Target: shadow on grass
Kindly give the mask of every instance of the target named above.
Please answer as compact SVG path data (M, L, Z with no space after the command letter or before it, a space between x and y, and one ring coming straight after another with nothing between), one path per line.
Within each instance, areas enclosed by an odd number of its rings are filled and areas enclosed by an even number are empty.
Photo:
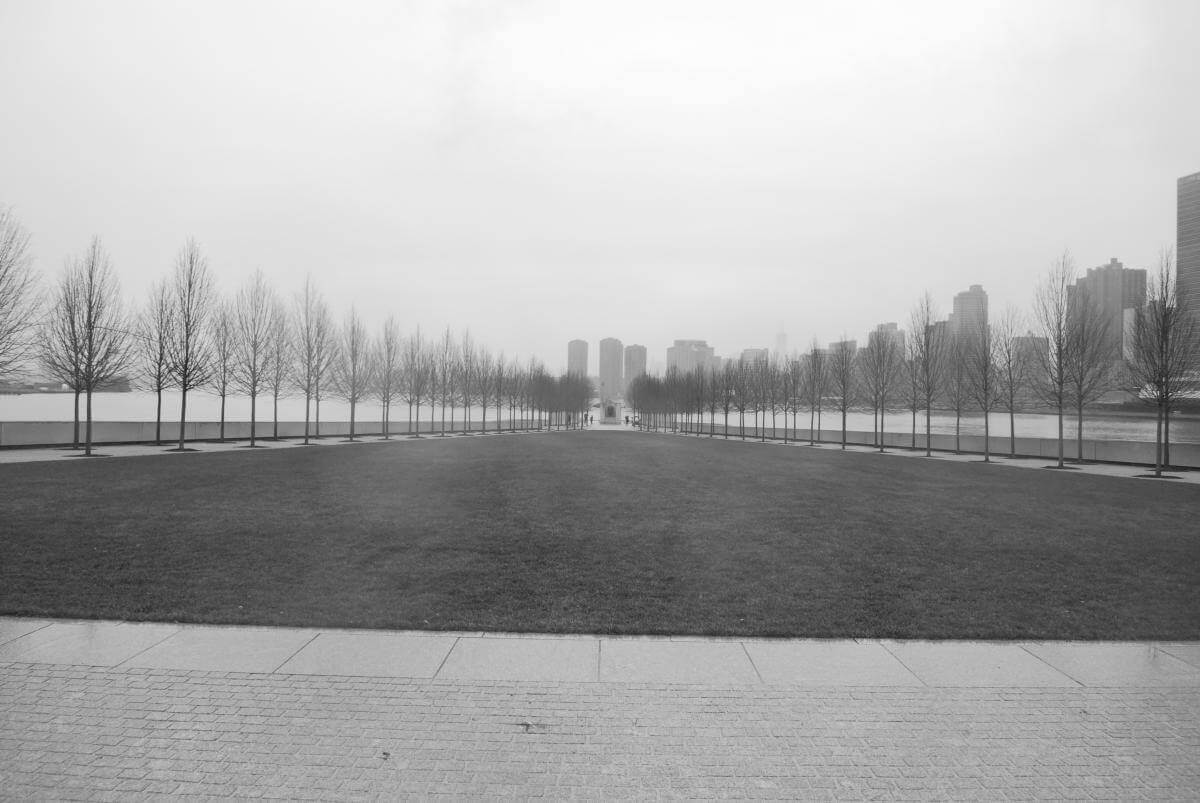
M1182 476L1166 474L1158 475L1150 473L1146 474L1132 475L1136 478L1155 479L1172 479L1170 480L1182 479Z
M177 452L196 452L203 451L199 449L191 447L174 447L165 450L165 452Z

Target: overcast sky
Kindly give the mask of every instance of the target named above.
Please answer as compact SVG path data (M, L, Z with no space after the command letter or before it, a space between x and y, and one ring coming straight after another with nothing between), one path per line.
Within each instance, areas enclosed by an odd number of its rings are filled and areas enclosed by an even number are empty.
M1070 247L1081 269L1117 258L1147 268L1175 238L1175 180L1200 169L1200 13L1199 2L698 2L386 2L363 4L0 1L0 196L31 231L38 268L50 277L96 233L102 237L131 298L167 271L186 237L197 237L226 291L259 267L289 296L311 272L339 314L353 302L374 326L392 312L406 329L466 328L495 350L538 356L553 370L565 368L567 341L578 336L591 342L593 371L600 337L645 344L656 364L674 338L705 338L721 355L773 344L781 325L793 346L862 335L879 321L901 321L924 289L948 312L954 292L982 283L995 310L1009 303L1028 308L1033 287L1057 254Z

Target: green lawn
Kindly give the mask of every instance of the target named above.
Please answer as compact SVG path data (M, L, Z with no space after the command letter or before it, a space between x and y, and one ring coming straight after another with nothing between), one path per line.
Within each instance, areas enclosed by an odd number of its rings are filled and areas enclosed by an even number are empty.
M646 434L570 432L540 435L468 438L0 466L0 613L203 622L433 629L863 637L1155 639L1200 639L1200 494L1194 486L902 457Z

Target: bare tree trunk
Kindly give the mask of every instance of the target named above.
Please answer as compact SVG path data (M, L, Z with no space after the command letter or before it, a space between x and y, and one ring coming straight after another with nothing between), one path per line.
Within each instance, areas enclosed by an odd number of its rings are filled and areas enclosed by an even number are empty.
M356 401L352 400L351 399L350 406L350 421L349 440L354 442L355 434L356 406Z
M156 426L155 445L157 446L161 445L161 427L162 391L161 386L156 393L157 400L156 403Z
M925 411L925 419L926 423L925 430L926 452L927 457L931 456L931 416L929 406L930 403L927 400L927 405Z
M984 452L984 462L990 462L990 415L986 409L984 412L985 433Z
M219 431L219 440L224 443L225 440L225 417L226 395L222 393L221 397Z
M92 392L89 388L86 393L86 426L85 455L92 456Z
M1161 477L1163 462L1162 458L1163 452L1163 403L1160 401L1156 407L1156 441L1155 448L1155 477Z
M885 415L886 409L880 411L879 420L879 450L882 454L885 450L886 443L885 430Z
M1063 430L1063 410L1060 403L1057 409L1058 443L1058 459L1057 466L1061 469L1064 465Z
M273 394L273 440L279 440L279 431L278 427L279 423L278 416L278 405L279 395L277 392Z
M1084 459L1083 454L1083 407L1082 402L1077 405L1077 462L1082 463Z
M1163 409L1163 465L1169 471L1171 466L1170 453L1170 438L1169 434L1170 416L1170 403L1166 402Z
M306 393L305 406L304 440L303 441L304 445L309 445L309 431L311 399L311 395Z
M1009 408L1010 428L1010 457L1015 458L1015 415L1011 403Z
M182 390L180 422L179 423L179 450L183 451L185 447L185 431L187 390L185 386Z
M251 393L251 419L250 426L250 446L253 447L256 445L256 395Z
M74 416L73 439L72 449L80 449L80 423L79 404L81 392L79 389L76 389L74 395Z

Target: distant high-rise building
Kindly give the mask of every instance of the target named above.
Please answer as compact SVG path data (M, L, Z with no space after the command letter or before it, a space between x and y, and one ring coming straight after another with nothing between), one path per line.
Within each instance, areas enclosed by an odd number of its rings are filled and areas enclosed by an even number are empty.
M763 348L752 348L748 349L744 349L741 354L741 362L748 365L751 364L768 361L769 353L767 349Z
M714 350L703 340L675 340L673 346L667 349L667 371L674 369L682 373L692 372L698 368L708 369L712 364Z
M857 351L857 340L847 340L842 341L831 342L828 347L828 354L835 355L847 351L852 355Z
M599 362L600 396L602 400L614 400L623 397L624 390L623 373L624 347L620 340L613 338L604 338L599 345Z
M1068 289L1069 299L1076 299L1081 291L1086 293L1091 303L1097 307L1106 322L1106 351L1111 361L1122 360L1126 330L1125 309L1139 309L1145 302L1147 271L1140 269L1127 269L1117 258L1112 258L1108 264L1089 269L1084 277L1079 279Z
M582 376L587 376L588 360L588 343L583 340L577 339L568 342L568 356L567 373L571 375Z
M1177 242L1176 246L1177 294L1180 302L1195 315L1200 316L1200 172L1177 179Z
M774 350L776 359L782 360L786 358L787 354L787 336L781 323L775 338Z
M624 348L624 380L626 389L631 382L639 376L646 374L647 368L647 350L644 345L632 344Z
M905 335L904 331L899 329L898 324L894 322L889 322L880 324L868 334L868 347L874 348L877 342L884 341L890 341L895 343L898 353L903 354L905 346Z
M953 310L948 317L947 322L948 335L955 340L965 336L977 336L988 323L988 297L981 285L971 285L968 290L956 294L953 300Z

